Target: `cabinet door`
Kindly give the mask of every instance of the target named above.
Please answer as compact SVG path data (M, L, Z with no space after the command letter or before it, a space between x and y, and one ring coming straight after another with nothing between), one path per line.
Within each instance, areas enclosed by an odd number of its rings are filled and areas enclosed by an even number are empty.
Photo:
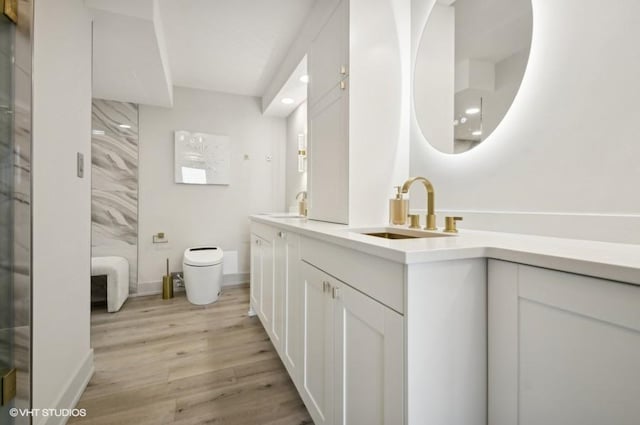
M301 263L301 275L303 283L303 290L304 306L303 310L304 320L304 349L302 387L302 397L316 425L328 425L333 424L334 404L333 377L334 377L333 352L333 304L327 293L327 288L332 280L324 273L306 263Z
M284 340L285 310L285 292L287 277L287 254L288 248L287 243L288 233L278 229L273 244L274 262L274 269L273 274L274 278L273 287L273 316L271 332L272 342L281 357Z
M308 171L309 217L317 220L348 224L349 212L348 208L349 196L349 153L348 130L348 85L343 88L337 87L321 102L309 110L309 116ZM348 84L348 80L343 83Z
M274 296L273 256L273 242L264 239L260 239L260 267L261 271L260 276L260 284L261 290L258 314L267 333L272 337L273 306Z
M404 338L403 316L343 283L339 283L331 292L335 305L335 395L336 399L335 424L340 425L378 424L395 425L404 423Z
M283 361L293 379L294 382L298 383L302 373L303 333L303 320L304 286L299 274L299 239L297 235L288 233L286 240L287 251L286 254L286 270L284 306L284 330L283 353Z
M313 41L308 55L309 89L309 105L312 106L336 86L343 79L348 75L348 46L349 42L348 23L348 0L343 0L335 10L327 22Z
M637 364L640 354L640 287L572 274L493 260L489 261L489 376L489 424L494 425L574 424L589 425L611 424L622 425L637 424L640 417L640 369Z
M250 314L256 314L259 312L261 297L262 266L261 263L261 247L262 239L254 234L251 234L251 247L250 270Z

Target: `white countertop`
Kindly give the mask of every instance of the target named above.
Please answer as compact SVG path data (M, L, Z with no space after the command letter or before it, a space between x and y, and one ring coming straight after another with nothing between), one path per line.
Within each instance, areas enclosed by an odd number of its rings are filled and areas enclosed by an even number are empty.
M275 226L301 234L397 262L408 264L485 257L575 273L640 285L640 245L623 244L509 233L492 232L460 229L457 235L449 237L404 239L393 240L360 234L361 228L354 229L350 226L289 217L284 214L250 216L253 221ZM394 226L382 225L377 228L390 227L406 229L406 226Z

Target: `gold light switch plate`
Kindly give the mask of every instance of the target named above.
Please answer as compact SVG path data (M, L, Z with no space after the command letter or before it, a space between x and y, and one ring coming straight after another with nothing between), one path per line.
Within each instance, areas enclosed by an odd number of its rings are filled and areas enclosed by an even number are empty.
M0 378L1 382L0 401L0 406L7 404L16 396L17 389L16 374L16 368L8 370L4 370Z

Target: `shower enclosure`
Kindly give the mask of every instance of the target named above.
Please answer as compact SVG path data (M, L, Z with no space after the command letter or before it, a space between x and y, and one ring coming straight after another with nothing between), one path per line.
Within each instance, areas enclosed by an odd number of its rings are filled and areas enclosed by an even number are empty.
M4 0L0 2L3 6L0 10L0 380L0 425L25 425L30 423L30 417L16 414L14 408L27 409L31 407L30 397L31 319L31 165L31 1L20 0L19 4L21 9L16 23L5 16Z

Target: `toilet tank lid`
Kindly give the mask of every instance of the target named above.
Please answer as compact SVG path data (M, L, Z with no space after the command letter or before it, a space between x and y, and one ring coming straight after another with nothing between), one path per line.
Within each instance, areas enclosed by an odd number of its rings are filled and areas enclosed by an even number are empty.
M219 264L223 261L223 251L220 247L204 246L202 247L194 247L186 249L184 253L184 264L194 266L209 266Z

